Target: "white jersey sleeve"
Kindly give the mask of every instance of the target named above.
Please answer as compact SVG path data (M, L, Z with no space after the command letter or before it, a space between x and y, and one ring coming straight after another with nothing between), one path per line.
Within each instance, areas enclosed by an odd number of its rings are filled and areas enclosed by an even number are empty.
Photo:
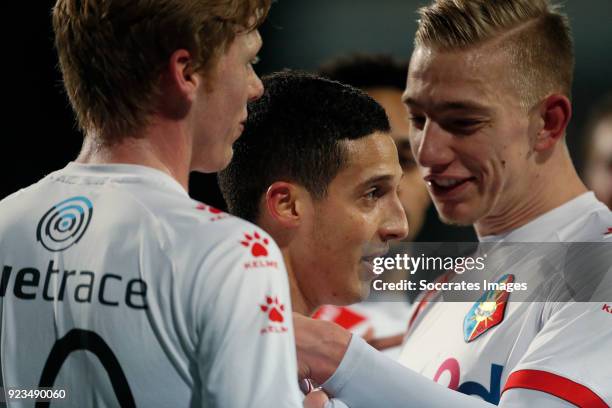
M523 358L510 374L505 386L500 403L504 406L505 401L518 401L517 390L532 390L551 395L580 407L604 408L612 405L612 367L603 361L608 361L612 347L612 302L599 302L579 303L575 302L550 305L550 311L544 311L551 316L546 318L542 329L533 340Z
M123 165L70 165L0 203L0 384L7 388L53 387L64 390L67 398L51 402L53 407L189 407L194 408L301 407L289 293L288 279L279 248L266 233L252 224L190 199L184 189L167 174L143 166ZM30 400L8 401L11 407L33 406Z
M513 389L503 394L499 406L505 408L527 408L531 407L546 408L577 408L574 404L566 401L544 392L527 389ZM583 407L590 407L589 404Z
M454 391L436 383L387 357L370 346L362 339L357 336L352 336L348 349L336 372L323 385L324 389L339 400L328 404L332 407L371 408L383 406L387 408L436 408L443 407L466 408L491 408L495 406L479 399Z
M574 404L561 400L551 395L536 391L520 389L507 394L502 400L500 404L504 408L527 408L531 407L546 408L577 408ZM324 408L350 408L341 400L333 398L326 404ZM405 407L408 408L414 406L406 401Z
M339 367L329 380L323 385L324 389L335 397L326 404L325 408L373 408L381 406L389 408L436 408L443 407L466 408L491 408L495 406L476 397L469 396L442 386L419 374L399 364L373 349L359 337L353 336L348 349ZM505 393L498 407L507 408L568 408L572 407L607 408L609 405L600 405L593 401L585 400L575 405L552 395L528 389L512 389Z
M213 292L207 289L208 296L196 298L195 307L200 309L194 316L208 316L206 320L195 324L200 336L197 351L199 373L201 380L201 398L205 407L301 407L296 376L297 372L289 289L281 253L277 246L267 234L254 226L249 231L234 235L236 240L228 239L230 245L219 245L209 253L201 267L203 272L212 268L224 272L211 274L215 278L205 283L215 288Z

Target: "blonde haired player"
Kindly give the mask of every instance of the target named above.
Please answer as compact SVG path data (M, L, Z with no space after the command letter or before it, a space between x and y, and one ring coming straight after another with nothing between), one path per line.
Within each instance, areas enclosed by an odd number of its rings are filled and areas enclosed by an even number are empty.
M532 302L511 302L516 293L510 294L510 302L496 302L496 314L489 303L424 302L417 308L404 342L400 361L405 367L384 358L359 339L325 323L296 318L298 357L304 374L323 384L323 388L352 408L381 406L390 407L484 407L493 404L505 407L608 407L612 402L612 370L606 361L612 342L612 285L610 281L612 213L587 190L574 170L565 141L565 131L571 115L570 96L574 59L568 19L546 0L438 0L420 10L419 25L403 98L411 118L410 142L440 217L456 224L473 224L481 241L499 243L521 242L558 244L556 249L567 247L565 269L548 277L545 264L536 262L544 255L534 243L532 256L520 259L497 277L503 282L529 280L542 290ZM569 299L566 283L583 283ZM603 269L602 282L588 279L595 269ZM596 286L595 297L579 296L590 285ZM478 327L478 319L491 317L491 325Z
M0 387L28 390L44 386L64 391L65 399L53 399L50 404L74 407L300 407L288 285L284 264L278 247L262 229L190 199L187 192L189 171L214 172L225 167L232 156L232 143L241 135L247 115L246 102L259 98L264 89L251 64L262 44L257 29L270 8L268 0L58 0L53 10L53 27L65 88L84 135L83 147L76 161L0 202ZM33 406L32 399L9 400L9 406Z

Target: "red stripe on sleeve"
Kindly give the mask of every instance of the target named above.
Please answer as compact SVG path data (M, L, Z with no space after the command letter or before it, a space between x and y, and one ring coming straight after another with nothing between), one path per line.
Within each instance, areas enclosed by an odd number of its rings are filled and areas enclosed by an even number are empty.
M520 388L541 391L557 397L573 404L581 408L611 408L600 397L588 388L580 384L561 376L544 371L538 370L519 370L510 375L504 387L503 393L510 389Z

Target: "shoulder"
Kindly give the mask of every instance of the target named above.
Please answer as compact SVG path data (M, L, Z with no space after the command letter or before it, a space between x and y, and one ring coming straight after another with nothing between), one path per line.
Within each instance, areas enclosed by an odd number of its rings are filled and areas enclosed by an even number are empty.
M600 203L601 205L586 213L580 215L558 231L560 242L612 242L612 212L604 205Z
M219 210L209 205L190 199L176 201L172 207L152 209L160 212L161 216L156 218L158 225L161 246L175 262L185 265L192 265L191 269L221 269L226 271L235 267L239 264L248 269L254 265L266 262L271 266L275 264L275 269L282 269L282 258L280 250L270 235L259 227L249 222Z

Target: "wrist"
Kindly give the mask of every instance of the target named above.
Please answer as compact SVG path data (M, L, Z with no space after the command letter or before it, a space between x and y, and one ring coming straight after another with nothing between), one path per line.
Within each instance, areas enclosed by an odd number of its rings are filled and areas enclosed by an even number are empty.
M311 367L312 379L319 384L322 384L332 376L340 364L348 348L352 334L334 323L328 322L320 322L326 324L321 326L320 337L320 360L316 367Z

